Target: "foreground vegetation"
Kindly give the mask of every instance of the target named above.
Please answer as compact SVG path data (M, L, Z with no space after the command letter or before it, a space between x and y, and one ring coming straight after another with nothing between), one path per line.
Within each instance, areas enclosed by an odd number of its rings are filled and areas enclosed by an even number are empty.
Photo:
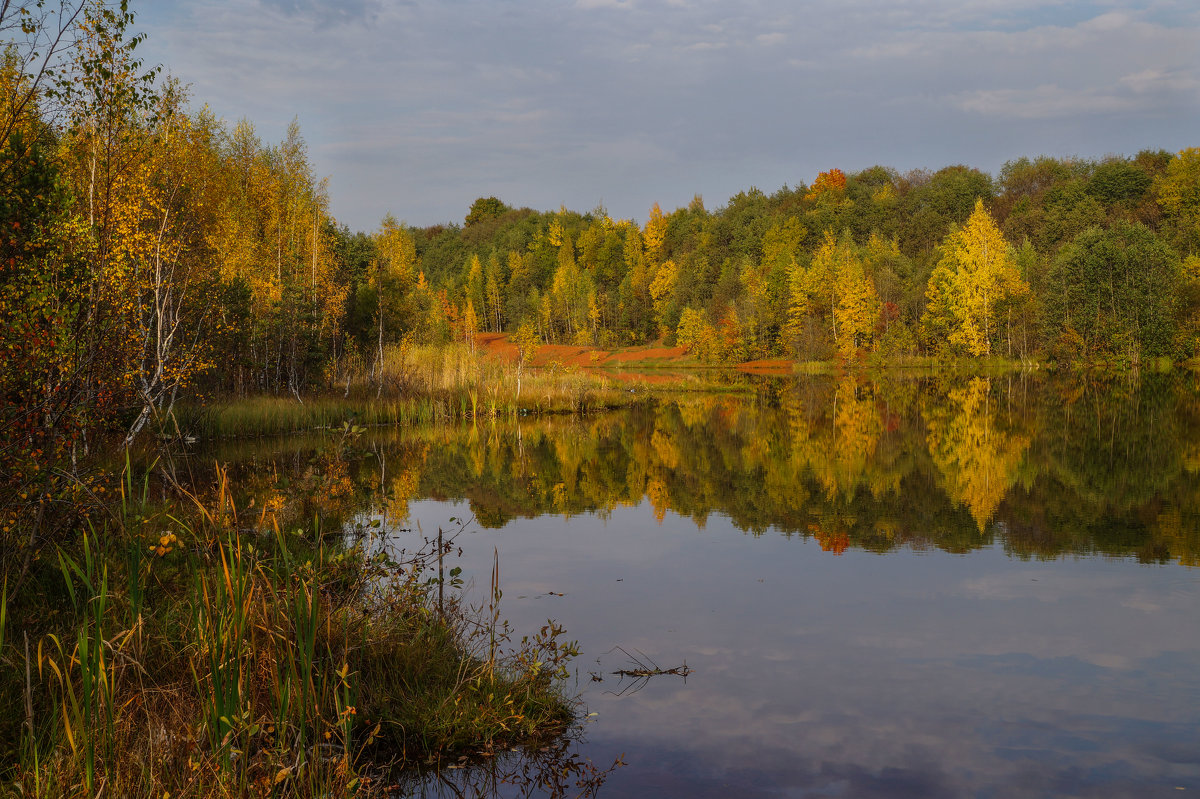
M149 474L140 486L127 473L118 485L98 484L95 490L116 491L118 512L82 531L76 545L34 565L21 591L0 606L0 752L4 753L0 795L63 796L382 795L405 767L491 755L518 745L551 743L569 729L574 708L556 686L572 650L552 624L514 648L499 615L496 577L485 605L463 606L454 587L457 571L438 569L449 545L393 559L364 529L348 543L315 527L284 529L270 504L250 516L238 513L225 474L217 469L214 490L204 498L168 490L176 501L151 498Z

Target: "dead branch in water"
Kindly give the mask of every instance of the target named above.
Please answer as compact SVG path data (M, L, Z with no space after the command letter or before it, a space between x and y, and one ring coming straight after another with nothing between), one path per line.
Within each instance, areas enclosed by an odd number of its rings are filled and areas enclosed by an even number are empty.
M639 691L646 685L651 677L665 675L673 675L685 678L694 671L688 667L685 661L682 665L667 669L661 668L648 656L639 650L634 650L638 656L634 656L622 647L616 645L609 653L620 650L629 660L632 667L617 670L611 673L624 679L629 677L635 681L616 694L618 696Z

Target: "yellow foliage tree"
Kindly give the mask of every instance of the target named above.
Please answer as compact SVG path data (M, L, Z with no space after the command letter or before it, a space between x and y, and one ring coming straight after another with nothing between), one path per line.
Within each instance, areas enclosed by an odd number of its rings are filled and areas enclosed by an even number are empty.
M1182 149L1168 164L1164 174L1158 177L1154 184L1159 203L1166 215L1168 231L1183 255L1200 255L1200 146Z
M1001 232L980 199L964 227L951 231L942 243L942 256L930 279L927 295L927 307L923 325L928 335L935 340L944 335L950 346L976 356L991 354L991 338L996 332L996 310L1001 302L1014 300L1027 294L1029 289L1021 277L1012 253Z
M647 258L653 263L657 262L662 253L667 227L667 219L656 201L650 209L649 218L646 224L642 238Z
M99 297L105 302L125 334L114 342L113 352L121 352L121 370L140 408L126 436L129 444L152 416L169 416L180 388L210 366L207 318L213 305L200 300L217 282L206 237L219 206L219 165L211 143L216 123L211 117L188 118L178 107L179 97L169 92L162 100L156 128L130 136L129 145L142 153L129 170L113 175L106 207L111 247L104 263Z
M879 302L873 281L868 276L852 242L847 238L838 244L839 255L836 259L837 300L834 309L834 316L837 321L836 327L842 332L837 342L839 354L846 358L853 356L859 349L871 342L876 322L879 316Z
M714 362L723 360L724 354L722 350L720 332L711 323L703 311L688 307L682 311L676 330L676 343L704 362Z
M663 334L667 333L666 324L666 315L678 274L678 268L673 260L666 260L659 265L649 287L649 291L652 301L656 320Z
M385 340L399 338L403 318L410 309L410 295L418 281L418 270L416 244L410 232L388 213L381 222L380 228L372 237L376 247L376 254L369 266L370 284L375 293L376 376L381 378ZM379 391L383 387L380 380Z
M788 311L788 327L794 336L808 317L814 315L828 315L834 345L841 356L849 359L861 347L871 342L879 311L879 302L873 281L867 273L857 248L848 233L839 238L827 231L809 266L796 265L790 270L789 281L790 299Z

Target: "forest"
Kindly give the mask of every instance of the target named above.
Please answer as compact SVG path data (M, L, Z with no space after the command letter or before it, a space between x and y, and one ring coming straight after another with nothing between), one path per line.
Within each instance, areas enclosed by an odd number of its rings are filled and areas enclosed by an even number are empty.
M45 516L47 504L78 501L77 463L114 434L128 446L146 431L180 435L176 405L225 398L306 397L364 389L367 396L415 390L396 375L414 347L471 346L480 332L502 333L527 344L568 343L610 348L654 342L685 347L696 366L772 358L833 363L841 367L977 362L1138 369L1142 363L1193 360L1200 345L1200 147L1097 159L1019 158L993 176L963 164L901 173L881 165L848 173L836 168L769 194L750 188L710 212L700 197L669 213L653 204L645 221L611 218L604 209L536 211L486 196L472 201L462 221L416 229L385 215L374 232L352 231L332 217L327 182L316 177L297 123L279 143L264 143L248 119L230 125L188 97L186 87L138 59L133 14L125 4L66 3L70 16L49 14L36 2L0 20L11 39L0 74L0 281L0 474L8 527Z
M836 168L769 194L751 187L710 212L700 197L669 213L653 204L645 221L611 218L601 206L587 212L516 209L493 197L475 199L462 221L416 229L385 215L374 232L352 231L332 217L326 182L316 177L297 123L279 143L265 144L247 119L230 125L190 99L181 84L137 59L131 11L82 4L52 57L41 39L55 32L27 21L26 39L8 47L0 80L0 202L5 226L0 324L2 419L9 441L40 439L34 448L84 448L100 430L121 430L131 442L148 423L166 427L180 398L316 394L333 386L383 380L384 364L408 347L471 340L478 332L524 333L540 342L616 347L655 341L685 347L697 363L730 363L765 358L883 364L929 359L1001 358L1010 361L1136 367L1149 359L1192 360L1200 343L1200 148L1091 159L1039 157L1010 160L996 176L962 165L903 173L881 165L848 173Z
M756 431L728 434L746 462L713 480L739 490L720 504L673 477L681 451L705 453L704 428L686 418L718 411L672 406L635 428L603 431L618 461L595 457L592 469L643 470L645 479L584 496L604 479L573 483L582 451L544 459L548 485L532 504L567 511L650 498L660 516L668 507L701 520L718 508L752 531L775 524L839 547L887 548L907 509L842 518L839 504L886 483L945 481L959 516L936 546L977 547L992 519L1021 530L1020 496L1003 500L1031 443L1016 422L983 471L960 466L961 440L992 427L990 383L966 383L929 407L921 429L881 430L880 399L856 377L861 367L1052 367L1065 372L1129 373L1200 357L1200 147L1089 159L1040 156L1009 161L995 176L964 164L902 173L884 165L792 177L772 194L751 187L710 210L700 196L670 213L653 203L644 221L612 218L605 209L537 211L464 190L464 219L418 228L385 214L373 231L353 231L333 216L327 181L317 176L297 122L279 142L264 142L250 120L223 121L160 66L145 63L128 1L0 3L0 482L0 751L17 766L0 773L0 788L70 796L79 786L172 786L183 795L287 783L295 795L325 795L360 784L349 755L381 747L425 758L560 735L572 716L551 682L571 652L553 625L500 666L493 626L489 658L476 660L418 578L429 562L386 563L326 546L319 517L284 519L285 499L253 509L258 525L239 525L226 474L218 468L202 491L174 481L151 501L149 467L100 461L113 452L190 433L179 421L209 401L284 401L308 408L329 397L403 398L431 387L401 377L415 356L483 376L475 341L484 333L507 336L519 350L517 364L488 365L488 381L514 378L517 401L529 352L549 343L613 349L653 343L684 348L696 370L762 359L824 364L839 372L832 425L816 425L828 403L783 396L769 422L788 434L788 470L754 457ZM454 719L403 717L424 700L382 690L427 679L392 673L395 664L430 665L405 648L424 635L441 641ZM439 479L481 455L445 444L437 462L407 478L439 494L456 490ZM1148 549L1101 541L1104 552L1194 561L1194 542L1156 533ZM141 715L196 736L162 754ZM302 784L299 764L317 736L340 742L342 758L312 758ZM392 580L386 612L354 604L382 574ZM783 501L802 473L819 475L806 500ZM1086 470L1068 453L1045 456L1072 480ZM1035 534L1020 555L1074 551L1071 542L1040 545ZM158 747L164 774L137 771L137 757ZM928 462L913 466L903 436L928 442ZM162 659L148 689L127 664ZM881 439L895 473L866 469ZM357 706L392 722L385 730L353 717ZM501 399L470 393L471 418L481 397L496 420ZM485 521L502 521L504 502L480 505ZM151 710L151 698L168 693L188 700ZM567 410L591 408L576 382ZM346 419L339 441L352 443L363 430ZM474 490L499 492L478 468ZM235 765L252 747L269 758Z

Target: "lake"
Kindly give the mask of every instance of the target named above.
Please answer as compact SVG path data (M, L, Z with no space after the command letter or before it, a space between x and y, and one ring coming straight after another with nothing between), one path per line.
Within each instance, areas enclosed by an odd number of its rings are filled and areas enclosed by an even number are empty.
M589 720L570 753L605 768L624 757L595 795L619 797L846 797L1165 796L1200 791L1200 393L1191 374L1085 381L1019 375L875 380L862 376L761 380L752 394L687 394L597 416L532 418L223 444L202 454L229 464L231 477L298 520L320 514L349 530L371 528L391 551L418 549L426 538L454 535L469 601L483 602L498 558L503 614L520 637L555 619L582 650L572 665ZM425 795L576 795L578 787L555 791L500 785L506 768L517 781L544 767L510 756L502 762L429 779L414 790Z

